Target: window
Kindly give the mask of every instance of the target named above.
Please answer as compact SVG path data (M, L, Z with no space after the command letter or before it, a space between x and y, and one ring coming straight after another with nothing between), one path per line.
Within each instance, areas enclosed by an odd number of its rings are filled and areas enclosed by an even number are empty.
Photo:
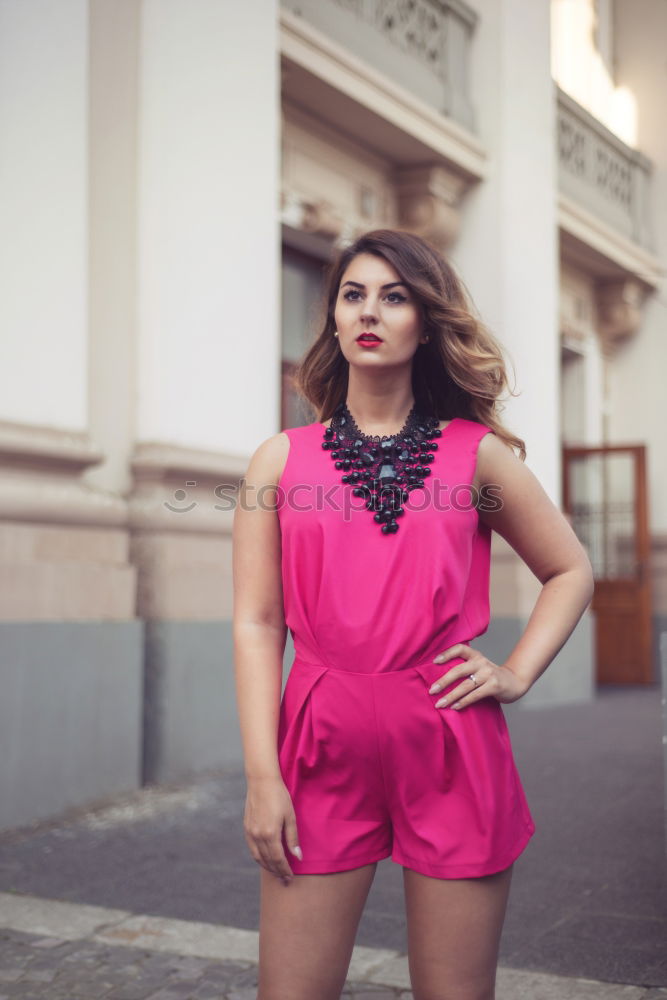
M288 378L319 332L324 319L324 305L323 301L325 260L284 243L282 253L282 363L281 426L285 428L299 426L311 422L316 418L310 406L295 393L288 382Z

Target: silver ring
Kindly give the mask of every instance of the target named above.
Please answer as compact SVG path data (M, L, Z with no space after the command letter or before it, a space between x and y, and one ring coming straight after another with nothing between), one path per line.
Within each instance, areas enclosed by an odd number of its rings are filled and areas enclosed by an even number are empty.
M475 689L478 685L474 674L470 674L472 675L469 675L469 680L470 678L473 682L475 687Z

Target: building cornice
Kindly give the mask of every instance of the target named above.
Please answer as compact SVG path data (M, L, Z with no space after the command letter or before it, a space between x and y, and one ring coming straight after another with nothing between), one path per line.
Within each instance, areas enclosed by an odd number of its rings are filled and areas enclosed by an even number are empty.
M609 279L626 277L635 279L650 289L657 288L667 273L667 269L660 258L623 236L568 196L561 193L558 197L558 222L561 232L571 238L579 247L572 253L581 263L585 257L588 271L596 276Z
M487 153L482 144L468 131L452 119L445 116L330 39L303 19L286 10L280 10L280 50L284 63L284 89L290 99L307 108L312 98L323 117L358 140L361 133L367 143L402 166L414 166L439 160L463 174L472 182L485 178ZM344 110L352 105L355 113L352 123ZM320 87L304 87L308 78ZM322 100L322 87L328 99ZM355 122L362 128L355 130Z

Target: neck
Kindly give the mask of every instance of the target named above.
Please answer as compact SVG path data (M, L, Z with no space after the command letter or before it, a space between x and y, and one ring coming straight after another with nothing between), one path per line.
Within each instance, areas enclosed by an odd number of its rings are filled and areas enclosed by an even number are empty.
M346 406L358 429L368 436L389 435L399 432L403 427L410 413L415 405L415 401L412 397L400 407L392 406L389 411L379 407L357 406L348 398Z
M394 438L400 435L412 433L416 420L418 423L418 413L414 412L412 407L401 421L390 427L379 427L372 429L360 426L354 414L347 408L347 412L349 416L347 437L351 429L352 436L357 435L367 439L376 441L382 439Z
M350 366L345 402L359 429L370 435L387 435L397 432L404 424L415 402L412 386L411 368L407 365L393 366L383 370L366 370L366 366Z

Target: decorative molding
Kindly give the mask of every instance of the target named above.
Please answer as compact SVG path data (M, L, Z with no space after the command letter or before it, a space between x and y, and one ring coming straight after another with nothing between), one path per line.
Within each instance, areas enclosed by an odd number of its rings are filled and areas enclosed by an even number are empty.
M643 310L648 295L655 290L667 270L659 260L607 227L595 216L561 195L559 199L559 222L561 230L561 254L563 265L588 276L591 285L590 294L579 296L576 302L569 302L564 285L561 280L561 344L575 353L586 353L586 339L581 333L590 327L596 331L603 356L610 357L617 348L637 334L641 327ZM585 310L586 315L574 316L575 310Z
M447 251L455 242L461 227L460 204L470 185L468 180L452 171L439 166L401 169L394 176L398 217L395 225L422 236L432 242L443 251ZM293 191L283 191L281 199L281 220L283 224L306 233L329 239L337 246L344 245L368 229L370 224L354 214L345 212L345 205L336 206L326 199L309 201ZM378 220L377 224L394 225L393 220Z
M580 251L572 262L577 265L588 252L590 256L590 273L599 278L633 277L652 289L656 289L667 272L661 259L620 234L596 215L565 194L560 193L558 197L558 222L561 232L572 238L580 246Z
M380 226L393 224L395 199L390 166L383 158L372 155L362 143L353 141L308 112L283 99L281 222L292 229L328 242L330 250L332 242L343 244L357 233Z
M87 468L99 464L105 457L85 433L4 421L0 423L0 619L16 621L50 620L67 621L100 620L125 620L134 618L136 583L135 569L128 563L127 504L122 497L87 484L81 476Z
M366 21L391 42L400 51L409 53L421 61L432 74L438 77L444 82L448 80L448 68L447 51L450 18L457 17L471 35L478 21L478 14L460 0L362 0L332 0L335 5L354 14L358 19Z
M93 444L86 432L78 432L41 425L33 425L3 420L0 424L0 466L5 467L30 469L34 471L79 473L87 468L101 463L104 458L103 452Z
M427 0L378 0L371 14L372 23L399 51L408 53L418 59L430 72L444 83L448 81L446 57L447 26L445 5L432 3Z
M246 457L229 455L165 443L138 443L131 461L134 482L128 501L128 525L133 532L231 534L233 511L237 501L239 483L247 469L248 461Z
M239 483L247 468L248 458L157 442L138 443L131 461L133 488L127 498L89 486L81 477L82 470L103 460L103 453L84 434L2 421L0 433L0 618L16 620L126 620L137 615L192 619L230 612L229 552L235 507L239 499Z
M0 482L0 520L94 527L117 527L126 524L127 506L123 499L113 494L94 489L79 481L65 481L45 476L33 477L24 476L10 477L5 474Z
M281 195L281 223L301 232L329 240L337 245L354 238L357 227L344 217L343 206L336 206L326 199L310 199L293 190L282 190ZM358 230L370 228L366 224Z
M462 0L281 0L286 12L307 22L405 88L439 112L458 121L473 132L475 115L470 98L470 67L473 33L479 18L477 13Z
M627 239L649 251L654 249L650 200L653 164L643 153L630 147L559 87L555 85L557 112L557 127L559 178L560 190L596 212L605 223L614 228Z
M285 68L285 95L346 134L354 136L379 153L407 166L431 160L458 170L472 180L481 180L486 174L487 151L471 132L380 72L292 12L280 9L280 46ZM316 94L312 85L313 79L317 83ZM349 116L351 106L354 110L354 117Z
M395 174L398 203L399 224L414 233L431 241L443 251L447 251L455 241L460 231L461 219L459 205L470 184L462 176L441 166L401 169Z
M248 458L244 456L232 455L163 442L141 442L136 445L130 462L130 466L136 481L163 482L175 477L191 477L195 475L210 479L228 476L239 479L247 469Z
M135 484L128 498L88 485L80 476L82 470L103 460L103 453L92 444L86 434L45 427L36 427L2 421L0 430L0 519L9 522L28 522L45 525L67 525L90 528L140 528L144 530L218 532L225 534L230 531L232 513L226 509L230 492L235 492L248 464L247 456L229 455L156 442L138 444L130 461ZM195 506L192 514L181 512L184 505L174 495L180 488L194 494ZM218 495L214 490L223 486L228 488Z
M646 290L638 281L631 279L597 283L596 291L597 313L597 327L605 355L611 354L616 347L634 336L640 328L642 316L642 309L646 296Z
M455 240L460 228L460 201L471 183L470 177L455 167L437 162L415 166L394 166L368 152L361 143L354 142L316 119L311 114L283 101L281 222L292 229L324 239L338 246L344 245L368 229L385 226L404 228L424 236L446 251Z
M344 221L334 205L326 199L321 199L316 202L308 202L303 204L303 218L301 228L306 232L332 239L340 237L344 228Z
M0 421L0 519L8 521L22 521L49 524L63 524L107 527L122 526L126 518L126 503L115 494L87 484L80 477L85 470L100 463L104 458L102 451L91 442L87 434L50 427Z

